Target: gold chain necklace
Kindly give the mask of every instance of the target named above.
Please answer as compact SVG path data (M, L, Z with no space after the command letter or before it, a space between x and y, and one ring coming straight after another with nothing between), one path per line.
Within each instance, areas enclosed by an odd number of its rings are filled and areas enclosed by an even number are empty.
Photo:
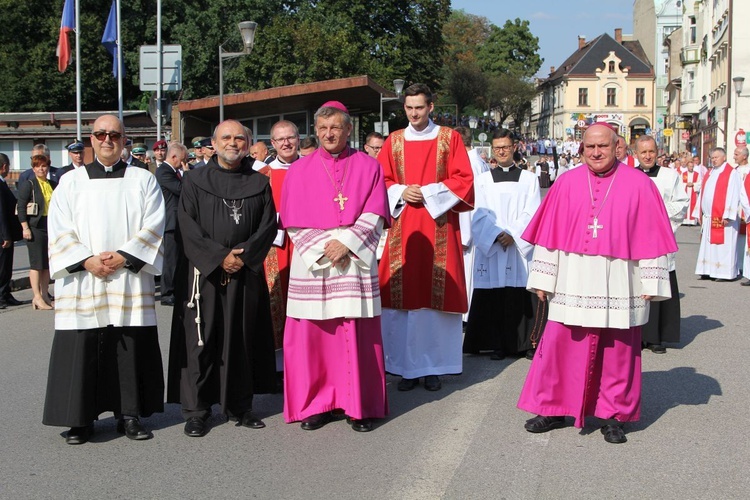
M339 204L340 210L343 211L345 207L345 202L348 201L348 197L343 196L342 191L343 191L348 171L348 169L351 158L352 155L347 156L342 179L340 187L336 182L325 164L322 154L320 156L321 162L334 188L338 193L336 197L334 197L332 201ZM335 164L335 157L334 162Z

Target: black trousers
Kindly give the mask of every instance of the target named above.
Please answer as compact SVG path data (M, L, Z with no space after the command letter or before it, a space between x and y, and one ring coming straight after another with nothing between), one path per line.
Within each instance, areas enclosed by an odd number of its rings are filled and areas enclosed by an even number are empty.
M12 272L14 253L14 247L12 243L10 247L0 249L0 301L2 301L8 297L11 292L10 283L12 276Z
M160 285L161 297L174 296L174 279L177 262L178 252L178 247L175 236L175 231L165 231L163 236L164 250L164 257Z

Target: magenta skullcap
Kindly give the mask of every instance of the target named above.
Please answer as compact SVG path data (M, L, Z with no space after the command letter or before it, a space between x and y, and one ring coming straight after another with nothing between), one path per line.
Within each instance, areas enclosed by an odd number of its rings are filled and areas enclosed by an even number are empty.
M325 103L320 107L328 107L340 110L344 113L349 114L348 110L344 104L338 101L333 101L333 100Z

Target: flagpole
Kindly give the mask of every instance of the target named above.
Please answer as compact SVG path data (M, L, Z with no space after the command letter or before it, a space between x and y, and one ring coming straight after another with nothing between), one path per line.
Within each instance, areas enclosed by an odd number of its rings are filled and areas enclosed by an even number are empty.
M158 60L157 65L157 87L156 114L157 118L156 122L157 130L157 141L161 139L162 109L162 62L163 64L162 55L161 24L161 0L157 0L157 56Z
M124 126L123 115L123 91L122 78L123 62L122 58L121 17L120 13L121 11L121 0L116 0L116 15L117 37L117 65L118 93L118 117Z
M80 59L80 7L79 0L75 0L75 18L76 58L76 133L78 142L82 140L82 115L81 92L81 82Z

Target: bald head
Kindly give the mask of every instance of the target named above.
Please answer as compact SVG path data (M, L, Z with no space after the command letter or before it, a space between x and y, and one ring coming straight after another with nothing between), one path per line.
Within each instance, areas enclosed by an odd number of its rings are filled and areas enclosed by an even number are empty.
M617 136L613 130L608 126L602 125L589 126L583 136L582 144L584 160L592 172L600 173L608 171L615 164L615 150L617 142Z
M120 160L126 139L122 122L115 115L102 115L94 122L90 139L97 158L103 165L112 166Z

